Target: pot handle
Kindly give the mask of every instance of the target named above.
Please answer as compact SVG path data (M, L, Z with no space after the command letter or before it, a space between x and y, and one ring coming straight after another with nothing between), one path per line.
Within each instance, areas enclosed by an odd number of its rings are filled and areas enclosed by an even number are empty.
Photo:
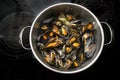
M26 29L31 27L32 26L27 26L23 28L20 33L19 36L20 39L19 42L23 48L27 50L31 50L31 48L28 48L24 46L23 41L23 33L25 30Z
M104 44L104 45L108 45L111 44L113 36L113 33L111 28L109 24L105 22L101 22L101 24L103 24L107 25L108 28L110 32L110 38L109 42L105 43Z

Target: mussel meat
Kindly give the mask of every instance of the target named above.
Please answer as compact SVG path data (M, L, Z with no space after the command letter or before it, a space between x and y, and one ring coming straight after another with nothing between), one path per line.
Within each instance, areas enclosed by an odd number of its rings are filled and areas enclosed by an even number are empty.
M62 39L58 38L60 39L57 39L53 42L47 43L45 46L45 48L57 47L58 46L62 44L63 44L63 43Z
M73 63L75 67L78 67L79 65L80 64L76 61L73 62Z
M80 47L80 44L78 42L74 42L72 45L73 47L78 48Z
M58 26L54 25L53 26L53 32L59 35L60 33Z
M44 25L40 28L43 30L47 30L49 28L45 25Z
M72 36L67 40L66 44L68 45L72 43L76 40L76 37Z
M72 21L73 20L73 16L71 15L66 15L68 21Z
M89 22L86 27L87 30L92 30L94 26L93 26L92 22Z
M70 53L72 50L72 48L70 47L66 47L65 49L66 53Z
M67 35L67 31L66 26L63 25L61 28L62 32L62 33L65 37Z

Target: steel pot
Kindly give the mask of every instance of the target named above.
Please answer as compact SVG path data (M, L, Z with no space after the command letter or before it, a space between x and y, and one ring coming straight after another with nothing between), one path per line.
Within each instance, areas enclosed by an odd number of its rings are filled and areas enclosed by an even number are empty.
M57 3L59 4L55 4L48 7L38 14L33 23L31 27L29 36L30 47L33 53L33 54L38 61L44 66L49 69L55 72L68 74L80 72L88 68L92 65L93 65L100 55L102 51L104 44L105 46L104 41L104 32L101 24L105 24L107 25L109 30L110 30L111 36L111 40L107 43L106 44L106 45L111 43L112 39L112 31L109 25L105 22L100 22L98 19L91 11L84 7L80 5L72 3ZM51 66L47 63L45 62L41 56L39 51L38 50L36 46L36 39L39 34L39 30L35 27L35 23L43 21L44 19L51 16L51 14L55 14L60 15L58 14L62 12L64 13L68 13L71 12L73 16L77 16L81 17L82 21L86 22L84 23L90 22L94 22L94 24L96 31L95 37L97 46L97 48L94 55L91 59L87 61L81 66L75 69L67 70L62 70L55 67ZM22 36L25 29L29 27L28 25L27 27L23 28L20 34L20 43L22 44L23 48L29 50L29 48L25 48L22 42Z

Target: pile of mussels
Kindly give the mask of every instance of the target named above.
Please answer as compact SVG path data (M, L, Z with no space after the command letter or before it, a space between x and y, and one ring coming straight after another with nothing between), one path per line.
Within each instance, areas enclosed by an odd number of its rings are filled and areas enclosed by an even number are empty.
M41 55L45 61L46 62L52 66L62 69L73 69L78 67L82 65L82 64L93 56L96 49L95 38L95 31L94 27L93 22L88 22L87 24L83 24L83 22L79 19L76 18L69 14L64 15L66 14L61 13L61 14L56 17L51 17L47 19L45 19L42 23L38 23L39 25L40 34L37 38L36 45L37 43L37 47L40 52Z

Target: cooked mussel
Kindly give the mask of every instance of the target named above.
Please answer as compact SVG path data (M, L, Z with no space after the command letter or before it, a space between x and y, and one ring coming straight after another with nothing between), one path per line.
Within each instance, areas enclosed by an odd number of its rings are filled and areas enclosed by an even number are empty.
M88 47L86 47L84 52L86 53L86 57L89 58L91 58L93 56L96 49L96 45L94 44L89 45Z
M70 22L68 21L64 14L65 13L61 13L58 18L58 20L59 20L65 25L69 25Z
M65 49L66 53L70 53L72 51L72 47L66 47Z
M65 63L63 68L66 69L70 68L73 62L72 61L68 59Z
M84 62L83 61L85 60L85 57L83 53L80 53L79 57L80 63L80 64Z
M49 36L52 36L50 37L54 36L54 33L53 32L50 32Z
M62 33L65 37L67 34L67 28L64 24L61 28Z
M40 28L43 30L47 30L48 29L47 25L44 25Z
M86 27L87 30L92 30L94 26L93 26L92 22L89 22Z
M66 44L68 45L72 43L76 40L76 36L75 38L73 35L67 40Z
M58 20L54 23L58 26L61 26L62 25L61 21Z
M57 39L56 39L52 42L51 40L50 42L46 44L44 48L49 48L56 47L62 44L63 44L63 42L61 38Z
M72 45L73 47L78 48L80 47L80 43L76 42L75 41Z
M78 67L79 66L79 62L78 61L74 61L73 63L75 67Z
M73 16L71 15L66 15L68 21L72 21L73 20Z
M57 34L59 35L60 33L60 31L58 27L59 26L53 25L53 30L52 31Z

